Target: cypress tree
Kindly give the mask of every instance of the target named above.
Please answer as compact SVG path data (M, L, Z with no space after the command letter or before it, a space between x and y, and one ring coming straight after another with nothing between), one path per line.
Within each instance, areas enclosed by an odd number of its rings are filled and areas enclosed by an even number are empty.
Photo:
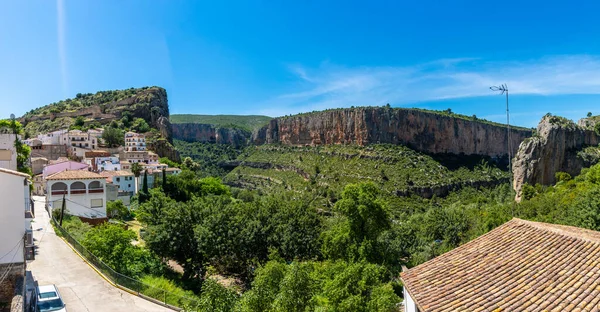
M147 174L147 170L144 171L143 186L143 193L144 191L145 195L148 195L149 191L148 193L148 187Z

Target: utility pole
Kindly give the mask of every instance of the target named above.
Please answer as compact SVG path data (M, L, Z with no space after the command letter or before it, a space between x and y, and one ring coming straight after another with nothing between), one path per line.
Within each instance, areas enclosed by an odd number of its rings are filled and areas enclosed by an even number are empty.
M507 141L508 163L508 168L512 176L512 168L511 164L512 160L511 152L512 154L511 135L510 129L509 108L509 103L508 98L509 92L508 88L506 84L503 84L499 86L493 86L489 88L493 91L500 91L500 95L505 94L506 96L506 103L507 125Z
M64 212L66 203L65 194L64 192L63 194L63 198L61 212L60 221L60 225L62 228L63 222ZM65 191L66 193L66 190Z

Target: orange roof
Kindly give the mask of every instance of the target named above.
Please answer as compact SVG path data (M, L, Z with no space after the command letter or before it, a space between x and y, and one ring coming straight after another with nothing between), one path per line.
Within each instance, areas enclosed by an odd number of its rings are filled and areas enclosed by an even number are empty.
M2 168L0 168L0 173L2 173L9 174L26 178L31 178L31 176L25 173L20 172L8 169Z
M593 311L600 303L600 232L573 227L521 220L516 218L476 239L442 255L402 273L401 277L407 290L422 312L440 311Z
M96 173L85 170L64 170L66 171L59 172L51 175L46 178L46 180L62 180L83 179L104 179L104 177Z
M121 176L133 176L133 173L128 171L120 170L116 171L104 171L100 172L100 175L104 177Z

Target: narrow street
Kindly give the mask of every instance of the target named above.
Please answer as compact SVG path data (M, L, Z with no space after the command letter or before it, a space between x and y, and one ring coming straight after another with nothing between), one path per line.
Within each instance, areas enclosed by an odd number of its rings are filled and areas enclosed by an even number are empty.
M39 285L52 284L56 285L66 304L67 310L71 312L82 311L98 312L121 311L133 312L142 311L173 311L113 287L91 268L60 238L56 236L50 222L49 216L44 208L45 197L34 196L35 208L35 217L33 227L35 244L37 248L35 260L30 261L27 268L32 274L34 279L38 281Z

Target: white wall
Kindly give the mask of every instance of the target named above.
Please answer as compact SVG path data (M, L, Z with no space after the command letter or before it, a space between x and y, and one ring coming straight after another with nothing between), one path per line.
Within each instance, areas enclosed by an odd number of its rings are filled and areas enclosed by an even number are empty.
M0 134L0 149L1 157L7 156L7 160L3 160L0 157L0 168L3 168L11 170L17 170L17 154L15 146L14 148L14 143L16 138L16 134Z
M414 301L408 292L405 287L403 287L404 297L404 302L405 312L417 312L418 310L416 305Z
M0 259L0 264L8 263L23 262L23 237L25 233L25 202L26 198L24 192L24 182L25 178L23 177L2 172L0 172L0 198L2 202L0 205L0 256L7 254L6 256Z
M65 195L66 200L67 198L65 207L69 214L89 218L101 218L106 216L106 194L105 179L84 179L80 180L52 180L47 182L47 201L51 209L62 209L62 201L63 195L52 195L52 185L61 182L67 184L69 192ZM78 181L86 184L86 194L71 194L71 185ZM97 181L101 184L103 191L102 193L88 193L87 190L91 181ZM102 206L95 208L90 207L93 199L102 199Z
M135 177L132 175L130 176L113 176L112 178L113 184L115 184L119 186L119 191L126 192L130 192L135 193L135 180L134 182Z

